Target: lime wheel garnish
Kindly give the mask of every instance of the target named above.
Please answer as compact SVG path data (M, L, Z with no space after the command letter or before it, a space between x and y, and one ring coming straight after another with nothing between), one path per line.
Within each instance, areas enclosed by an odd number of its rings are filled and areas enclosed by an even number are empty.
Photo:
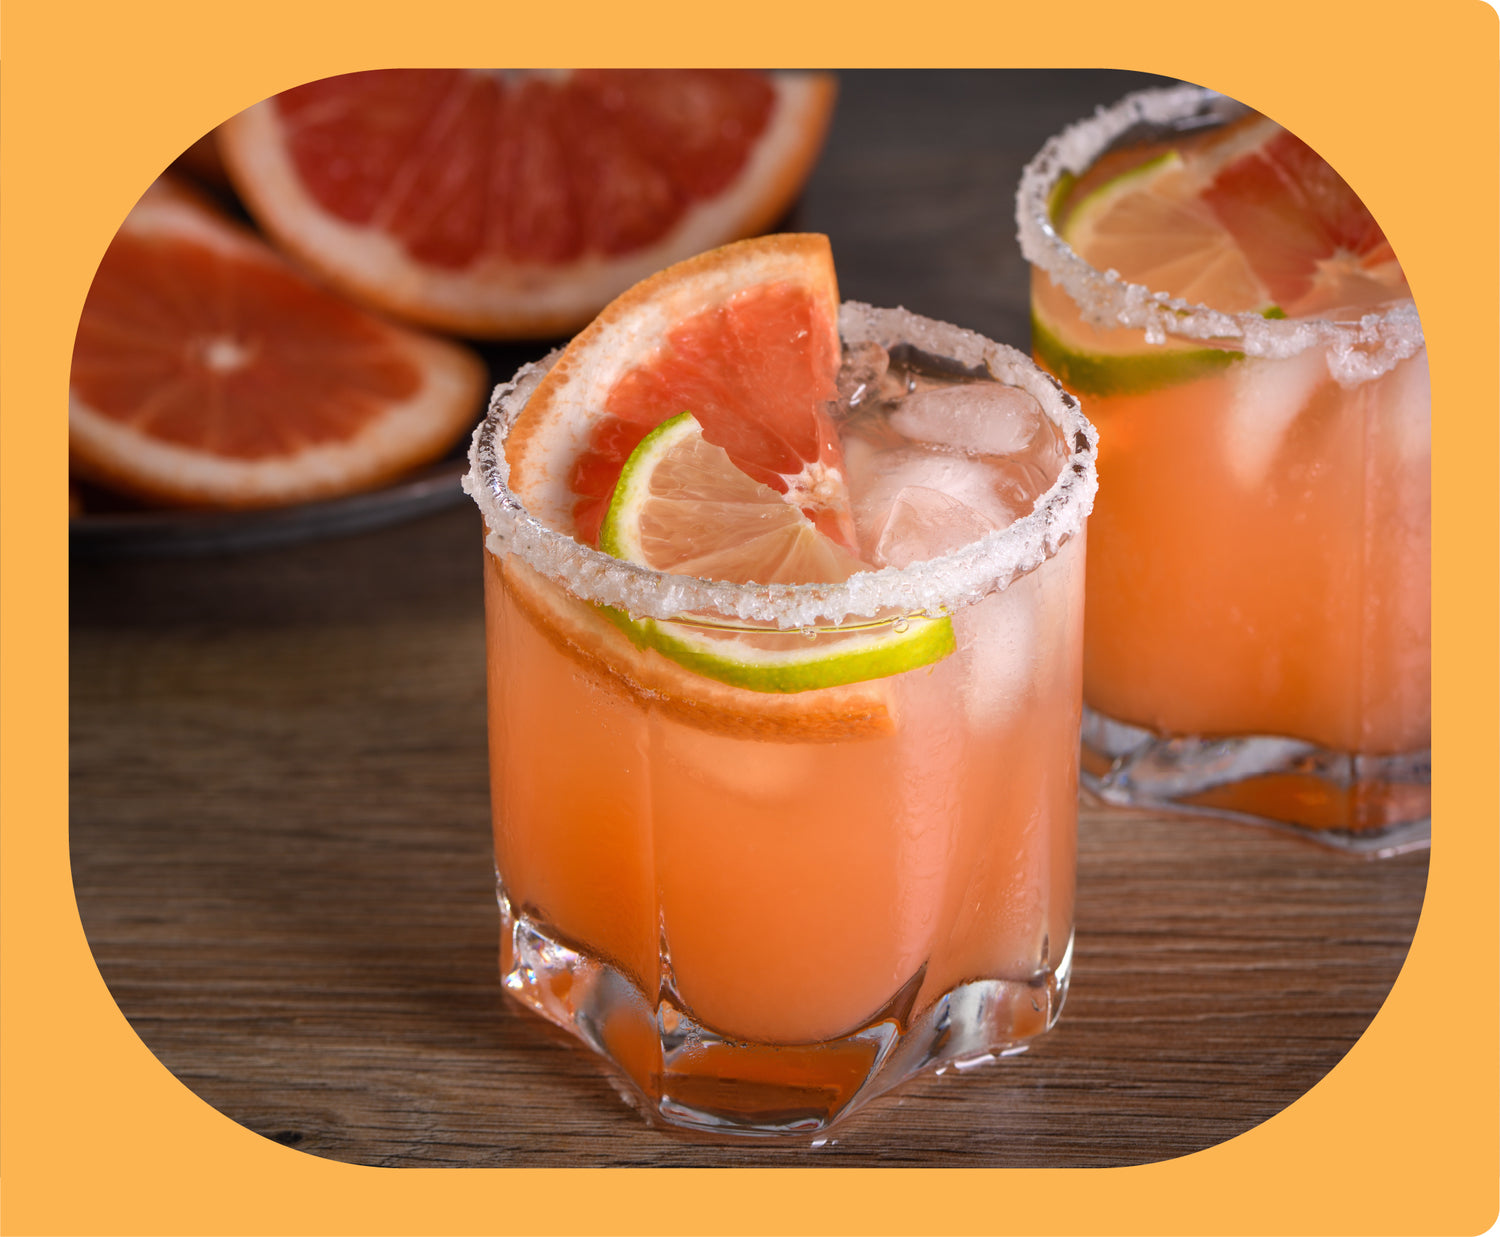
M1317 317L1353 321L1410 294L1390 245L1369 212L1337 172L1303 142L1265 117L1253 114L1209 136L1171 148L1146 148L1133 161L1128 152L1111 152L1073 185L1062 185L1053 211L1059 234L1075 252L1098 271L1113 271L1130 283L1227 314L1256 313L1269 317ZM1034 314L1034 346L1040 358L1074 390L1084 394L1124 394L1190 380L1238 359L1238 352L1173 337L1156 347L1073 328L1038 304Z
M616 557L660 571L739 583L835 582L868 566L822 532L786 497L737 468L726 451L706 442L692 413L682 413L654 429L633 452L620 477L601 532L601 548ZM941 659L956 649L950 619L907 618L808 637L797 633L661 622L616 616L632 639L709 678L755 691L798 692L887 677Z

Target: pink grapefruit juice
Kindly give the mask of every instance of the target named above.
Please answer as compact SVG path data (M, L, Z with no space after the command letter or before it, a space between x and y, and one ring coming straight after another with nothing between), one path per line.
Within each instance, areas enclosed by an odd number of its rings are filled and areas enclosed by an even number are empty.
M1165 733L1208 736L1283 735L1348 752L1401 753L1430 744L1430 425L1425 351L1372 380L1347 388L1326 376L1298 387L1290 424L1264 467L1256 467L1236 419L1248 368L1261 369L1267 389L1296 361L1246 359L1202 378L1149 391L1089 397L1086 409L1101 433L1099 467L1105 488L1091 518L1084 676L1087 702L1109 716ZM1057 304L1058 292L1038 273L1033 293L1038 303ZM1076 329L1088 330L1071 305Z
M814 1131L922 1068L998 1057L1048 1029L1062 1007L1071 959L1081 690L1083 521L1092 492L1093 435L1070 400L1018 353L980 340L995 377L931 378L918 361L889 363L897 332L925 322L898 311L845 312L842 331L860 353L882 395L838 419L860 550L871 573L883 569L873 607L824 623L762 620L748 638L763 648L820 649L921 621L952 623L951 650L918 666L797 692L759 691L704 676L630 637L600 608L587 575L558 579L558 562L603 569L602 556L557 537L555 563L504 530L507 519L536 535L530 518L482 503L491 535L485 569L494 837L501 906L503 983L522 1002L580 1036L622 1073L653 1118L692 1127L755 1132ZM1032 419L980 444L937 440L1003 386L1002 397ZM662 627L702 630L710 608L697 603ZM857 576L822 588L819 605L861 586ZM913 394L936 395L907 405L909 438L889 411Z
M819 692L806 693L808 718L702 717L636 689L559 638L493 556L486 572L490 663L500 666L492 695L491 739L497 863L512 907L625 974L647 994L669 983L695 1019L733 1039L787 1045L837 1039L860 1026L915 981L918 1008L967 978L1001 975L1024 982L1063 956L1072 922L1078 704L1078 614L1052 632L1003 708L975 716L955 709L987 648L979 630L942 663L886 679L890 716L877 723L817 715ZM1006 627L1010 609L1066 609L1082 550L1069 544L1052 581L987 599L975 621Z
M1430 732L1430 394L1425 346L1404 277L1378 226L1339 176L1298 140L1255 115L1203 130L1221 100L1195 89L1146 93L1054 139L1028 170L1018 210L1032 271L1034 355L1080 398L1100 432L1100 497L1091 521L1084 668L1086 781L1113 801L1206 809L1318 830L1355 850L1380 847L1358 835L1427 827ZM1119 146L1114 136L1193 119L1193 134Z

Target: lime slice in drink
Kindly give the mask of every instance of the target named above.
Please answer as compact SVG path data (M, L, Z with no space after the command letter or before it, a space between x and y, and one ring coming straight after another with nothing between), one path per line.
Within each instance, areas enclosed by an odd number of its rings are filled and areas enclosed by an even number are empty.
M1034 302L1032 313L1032 347L1037 358L1068 390L1081 397L1129 395L1181 384L1223 369L1244 355L1235 350L1199 347L1170 338L1160 346L1141 345L1138 331L1127 343L1120 344L1083 324L1061 322Z
M659 571L741 583L839 582L867 566L822 531L788 498L741 472L723 449L706 442L696 419L686 411L662 423L641 441L624 465L600 530L600 547L615 557ZM798 692L880 678L935 662L955 651L950 619L906 618L811 636L768 629L747 630L638 619L613 611L609 616L635 641L710 679L761 692Z
M1201 171L1188 164L1177 150L1168 150L1086 191L1077 201L1056 202L1054 212L1062 210L1061 237L1098 271L1113 270L1132 283L1227 312L1253 310L1272 315L1278 312L1234 237L1201 199ZM1033 347L1040 359L1074 392L1083 395L1127 394L1185 382L1225 367L1241 357L1238 351L1170 338L1160 346L1142 346L1138 333L1106 331L1048 313L1040 302L1033 311Z

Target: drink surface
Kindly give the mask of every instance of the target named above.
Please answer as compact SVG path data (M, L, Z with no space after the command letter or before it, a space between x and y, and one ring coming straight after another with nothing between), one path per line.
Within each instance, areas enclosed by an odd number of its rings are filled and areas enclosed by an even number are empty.
M1430 745L1430 394L1426 356L1403 272L1374 218L1338 174L1299 139L1254 113L1225 125L1174 136L1161 125L1150 143L1121 143L1056 178L1045 206L1057 233L1049 245L1032 242L1033 352L1080 398L1101 433L1101 496L1091 521L1084 687L1086 704L1106 717L1164 736L1286 736L1332 752L1378 755L1419 752ZM1348 829L1386 823L1379 809L1323 822ZM1102 271L1157 295L1133 297Z

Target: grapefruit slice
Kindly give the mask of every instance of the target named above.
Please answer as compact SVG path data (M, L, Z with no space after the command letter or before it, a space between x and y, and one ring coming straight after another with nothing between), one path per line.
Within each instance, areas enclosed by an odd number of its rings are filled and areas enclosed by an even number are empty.
M601 531L601 547L613 556L661 571L740 583L837 582L867 566L823 533L780 493L741 472L722 448L706 443L692 413L683 413L654 428L633 452L620 477ZM950 619L909 618L807 637L798 632L732 631L627 617L611 610L610 615L637 644L657 649L679 664L711 679L760 692L800 692L886 677L943 659L957 647Z
M1393 250L1373 216L1343 178L1300 138L1278 126L1260 145L1224 166L1200 196L1236 242L1272 298L1292 317L1346 317L1410 293Z
M809 173L822 144L833 104L834 84L830 75L707 70L589 70L541 72L405 69L355 73L306 84L264 101L223 123L218 146L230 176L253 216L282 247L329 282L370 305L428 326L483 337L546 337L578 328L616 295L656 270L705 249L764 230L784 214Z
M782 234L727 245L666 269L620 296L571 342L528 401L505 442L512 487L531 515L587 543L594 543L625 462L648 433L670 417L691 409L708 443L723 448L736 467L802 511L819 531L854 554L857 544L837 432L829 414L841 355L837 326L838 292L828 241L821 235Z
M367 489L441 455L474 422L487 376L480 360L465 348L380 321L309 282L249 231L236 226L179 183L163 177L130 212L100 264L80 318L70 377L69 430L72 470L81 477L155 503L243 508L291 503Z

